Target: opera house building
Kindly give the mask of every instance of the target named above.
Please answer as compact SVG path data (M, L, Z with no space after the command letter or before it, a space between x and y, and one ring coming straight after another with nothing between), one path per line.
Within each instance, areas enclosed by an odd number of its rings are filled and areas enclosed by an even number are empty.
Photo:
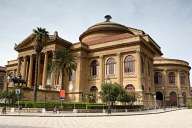
M160 107L164 104L168 105L174 105L185 106L190 99L190 82L189 75L190 68L189 63L183 60L164 58L160 46L154 41L150 35L141 30L125 26L111 21L111 20L108 16L105 21L95 24L84 31L79 37L79 42L72 42L62 39L56 31L53 35L49 35L49 40L42 50L40 59L39 90L38 98L39 100L43 99L43 95L39 94L46 91L46 85L51 85L48 91L50 100L56 98L61 88L61 73L48 72L48 64L53 62L53 57L56 51L63 48L69 48L76 59L77 67L70 76L64 76L65 89L66 95L66 100L71 101L81 101L84 92L97 92L97 98L96 102L101 102L99 94L101 88L101 84L108 81L119 84L129 91L134 91L136 95L137 100L134 104L141 104L145 106L153 106L156 102ZM18 53L18 59L9 61L6 67L7 74L12 76L20 74L22 78L26 81L26 85L28 89L28 93L24 95L24 98L30 99L32 95L32 90L34 86L35 74L35 68L36 54L33 47L35 39L35 35L33 33L17 44L15 49ZM14 86L12 82L8 80L8 87L10 88Z

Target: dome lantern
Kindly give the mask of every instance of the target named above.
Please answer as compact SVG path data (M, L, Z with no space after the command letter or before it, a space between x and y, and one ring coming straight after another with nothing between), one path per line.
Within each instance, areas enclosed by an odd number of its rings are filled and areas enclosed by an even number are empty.
M109 15L107 15L104 17L106 20L106 22L111 22L109 21L113 18Z

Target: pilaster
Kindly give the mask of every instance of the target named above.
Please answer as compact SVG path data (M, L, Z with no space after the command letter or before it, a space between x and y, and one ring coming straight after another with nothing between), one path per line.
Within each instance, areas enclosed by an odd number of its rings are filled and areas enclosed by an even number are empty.
M48 58L48 52L45 52L44 55L44 62L43 71L42 84L43 88L45 88L47 80L47 72Z
M121 53L117 53L117 70L116 68L117 72L117 81L121 86L122 84L122 68L121 57Z
M102 55L100 56L99 57L99 75L100 83L101 85L104 81L105 74L104 73L104 65L103 61L104 63L103 59L103 55Z
M140 50L136 50L136 54L137 64L137 86L138 86L136 91L137 91L141 92L142 90L142 82L141 77L142 79L141 69L142 71L141 66L141 51Z

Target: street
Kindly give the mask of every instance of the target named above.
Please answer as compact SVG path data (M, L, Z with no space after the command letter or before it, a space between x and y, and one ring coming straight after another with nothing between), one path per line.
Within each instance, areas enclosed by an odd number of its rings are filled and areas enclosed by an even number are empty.
M165 113L155 114L146 115L124 116L119 116L99 117L33 117L5 116L0 116L0 128L192 128L192 110L186 109L182 110L179 110Z

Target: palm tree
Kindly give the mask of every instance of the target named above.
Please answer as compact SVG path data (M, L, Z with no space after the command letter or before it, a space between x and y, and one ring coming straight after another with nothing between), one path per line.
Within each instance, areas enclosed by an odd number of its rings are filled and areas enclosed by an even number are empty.
M34 29L33 32L35 35L36 40L34 45L34 49L36 53L36 57L35 70L35 78L34 93L34 100L36 103L37 97L37 92L39 80L39 76L40 68L39 70L40 60L40 54L48 39L49 38L48 33L45 28L37 27L37 29Z
M60 72L61 78L61 89L64 89L64 78L63 78L65 74L65 72L67 76L72 74L72 71L76 70L76 65L75 58L72 54L70 50L66 48L63 49L55 52L55 55L53 59L54 59L53 63L51 67L51 71L56 73Z

